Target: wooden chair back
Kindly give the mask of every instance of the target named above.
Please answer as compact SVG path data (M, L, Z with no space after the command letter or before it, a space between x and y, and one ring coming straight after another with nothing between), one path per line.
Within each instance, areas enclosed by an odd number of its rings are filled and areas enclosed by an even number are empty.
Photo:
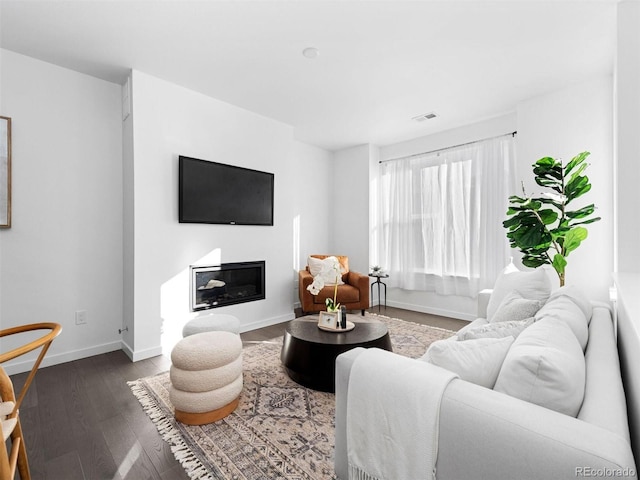
M38 338L5 353L0 353L0 405L11 410L7 412L2 411L2 423L13 429L10 435L11 441L10 451L5 448L0 448L0 479L14 479L16 468L19 472L21 480L31 480L24 439L19 418L19 409L33 380L38 369L52 342L61 333L61 325L54 323L36 323L0 330L0 338L38 330L48 330L49 332ZM25 382L16 398L13 385L9 377L1 366L4 363L33 351L40 348L41 350Z

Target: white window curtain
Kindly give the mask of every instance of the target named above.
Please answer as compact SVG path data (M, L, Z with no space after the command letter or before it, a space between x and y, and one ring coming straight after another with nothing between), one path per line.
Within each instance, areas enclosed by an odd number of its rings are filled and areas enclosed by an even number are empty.
M389 274L388 285L409 290L435 291L440 294L475 297L482 288L492 287L498 274L508 261L509 247L502 221L506 218L509 197L515 190L514 136L511 134L439 151L380 163L380 236L378 258Z

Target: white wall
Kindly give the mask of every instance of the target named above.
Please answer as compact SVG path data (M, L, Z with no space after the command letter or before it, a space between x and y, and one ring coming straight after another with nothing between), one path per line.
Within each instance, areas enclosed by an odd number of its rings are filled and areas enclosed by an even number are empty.
M613 119L613 86L611 77L589 79L583 83L522 102L518 107L518 136L517 140L518 176L524 181L527 193L538 193L542 190L534 183L531 165L540 158L546 156L561 158L566 162L582 151L592 152L588 159L590 166L585 172L592 184L592 190L575 202L578 208L593 202L597 208L596 214L602 217L601 221L586 226L590 235L579 248L570 254L566 271L566 285L577 284L594 300L607 301L613 268Z
M312 254L333 253L330 246L332 227L331 219L333 212L333 155L327 151L301 142L295 141L293 145L293 161L290 166L292 175L296 180L292 182L291 201L293 208L294 241L293 246L293 302L296 307L300 306L298 291L298 271L304 269L307 264L307 257Z
M133 331L129 353L135 360L159 353L161 344L166 352L176 341L185 322L194 315L189 310L189 266L256 260L266 260L266 300L215 309L219 312L231 313L240 319L243 331L293 318L294 271L299 266L303 248L324 248L327 240L317 235L319 230L327 229L323 219L319 225L311 221L326 212L326 206L319 210L310 197L303 203L295 202L302 194L314 195L314 188L323 193L328 187L328 154L294 142L292 127L161 80L135 70L132 74L133 86L133 198L128 199L124 209L133 211L133 232L127 232L126 243L132 242L133 270L127 273L133 286L133 299L124 316ZM275 173L275 215L274 226L178 224L178 158L181 154ZM319 175L314 176L310 167L318 161ZM296 240L300 242L297 259L293 254Z
M349 266L351 270L362 273L368 273L370 264L369 249L370 228L369 223L370 185L369 170L373 147L368 144L334 152L334 164L333 175L334 193L332 198L335 202L332 217L330 221L331 236L331 253L349 256Z
M616 152L616 176L617 190L615 210L617 219L616 228L617 258L614 258L616 271L640 273L640 254L637 249L640 242L640 214L637 207L640 202L640 170L639 166L640 152L640 88L640 29L640 1L620 1L618 5L617 30L618 36L615 73L615 112L616 134L615 140Z
M506 114L463 126L455 129L447 130L406 141L386 146L380 148L380 159L383 161L431 151L458 145L512 132L517 130L517 122L516 111Z
M2 115L12 117L13 134L12 207L12 228L0 230L0 327L5 328L15 325L38 322L57 322L63 325L62 335L54 341L45 364L57 363L119 349L122 312L122 210L121 107L119 86L5 50L0 50ZM78 309L87 311L87 325L75 325L75 313ZM10 372L25 370L25 365L15 365ZM3 352L13 343L3 339Z

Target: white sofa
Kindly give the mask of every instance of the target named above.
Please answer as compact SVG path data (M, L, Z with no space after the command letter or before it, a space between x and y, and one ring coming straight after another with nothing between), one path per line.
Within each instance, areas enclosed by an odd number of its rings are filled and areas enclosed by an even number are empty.
M490 479L572 479L584 477L607 478L638 478L630 440L626 402L611 311L606 305L593 305L589 312L588 337L584 350L584 396L575 417L458 378L449 383L441 399L435 470L437 480ZM347 410L350 374L354 363L365 350L360 348L338 356L336 367L336 424L335 469L338 479L348 479ZM417 359L428 376L442 367ZM415 394L416 386L408 382L402 386L408 397ZM402 364L398 355L388 352L388 362ZM487 295L482 295L479 302L479 309L487 309ZM369 425L358 425L365 433L360 441L367 442ZM487 324L486 318L478 318L473 326ZM384 458L385 462L395 462L394 458Z

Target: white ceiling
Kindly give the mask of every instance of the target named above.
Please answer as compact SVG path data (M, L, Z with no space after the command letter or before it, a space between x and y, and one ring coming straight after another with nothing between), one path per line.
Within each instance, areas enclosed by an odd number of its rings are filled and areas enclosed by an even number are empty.
M0 45L4 48L120 84L130 68L136 69L294 126L297 139L331 150L367 143L386 145L514 111L518 102L594 76L612 74L615 48L616 0L590 1L481 1L376 1L358 0L327 1L307 0L285 1L123 1L0 0ZM319 48L320 56L310 61L301 54L308 46ZM434 110L438 118L418 123L412 117Z

